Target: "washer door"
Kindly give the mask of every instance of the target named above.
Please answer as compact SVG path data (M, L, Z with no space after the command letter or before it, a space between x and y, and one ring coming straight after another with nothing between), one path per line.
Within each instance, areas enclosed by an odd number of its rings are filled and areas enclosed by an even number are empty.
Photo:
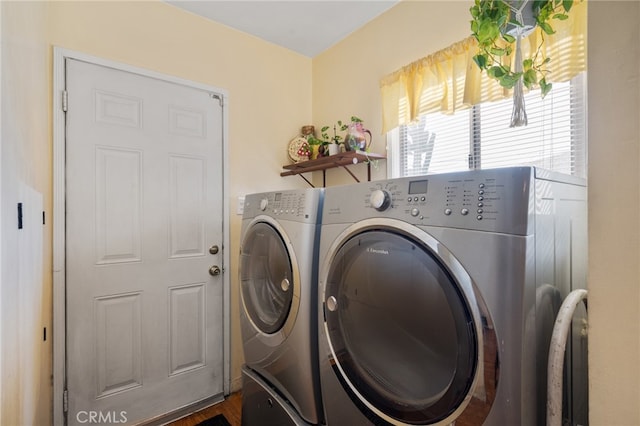
M355 232L335 244L335 250L328 265L323 295L325 304L325 329L335 364L334 369L341 382L363 413L377 424L448 424L455 420L457 425L484 372L483 321L489 320L488 316L480 315L480 307L470 279L459 264L444 248L424 232L380 227ZM488 408L484 407L474 421L479 425L490 410L491 396ZM483 382L480 399L487 401L486 389Z
M294 300L299 302L299 296L295 298L295 292L298 276L290 244L286 243L282 229L277 229L277 224L264 221L255 221L249 227L242 242L240 275L241 283L241 297L246 314L255 328L260 332L266 334L272 334L282 331L286 334L292 328L297 310Z

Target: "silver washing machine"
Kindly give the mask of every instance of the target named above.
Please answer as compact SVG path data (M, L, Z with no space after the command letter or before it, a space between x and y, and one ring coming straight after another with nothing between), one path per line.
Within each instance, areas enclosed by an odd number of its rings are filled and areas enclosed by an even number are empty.
M243 382L242 395L242 425L249 425L272 426L295 425L308 425L293 408L281 395L278 390L268 383L255 372L246 366L242 366L242 378Z
M586 256L586 189L584 181L527 167L431 175L329 188L325 190L319 261L319 334L321 386L327 425L345 425L539 425L545 423L547 356L554 319L564 297L574 287L585 284ZM586 377L586 365L577 365L568 372L570 382Z
M279 413L274 419L264 418L269 413L288 410L263 410L258 401L265 401L270 395L254 396L264 386L250 382L259 376L267 387L281 396L280 400L270 399L275 402L286 401L306 424L320 424L323 420L319 386L317 328L317 261L323 189L281 191L248 195L245 199L242 229L240 261L241 329L246 371L252 374L243 373L244 386L253 389L249 398L249 393L243 393L243 425L261 425L279 421ZM259 423L249 423L249 419L261 419ZM293 419L289 424L300 424Z

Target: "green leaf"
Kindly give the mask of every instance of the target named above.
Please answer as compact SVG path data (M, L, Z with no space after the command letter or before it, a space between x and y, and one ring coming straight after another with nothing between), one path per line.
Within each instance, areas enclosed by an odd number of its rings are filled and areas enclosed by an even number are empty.
M544 7L540 9L536 17L536 22L537 20L538 25L545 22L548 18L550 13L548 9L545 7Z
M516 38L509 34L502 34L502 38L507 42L510 43L514 43L516 40Z
M541 90L541 95L543 99L548 93L549 93L552 88L552 84L551 83L547 83L545 78L542 78L539 83Z
M542 8L546 2L546 0L534 0L531 5L532 9L534 13L534 16L539 14L540 9L542 9Z
M563 3L563 7L566 12L569 12L573 5L573 0L564 0Z
M492 78L496 79L500 79L506 75L507 74L503 68L499 66L494 66L488 69L487 70L487 75Z
M563 13L559 13L552 16L554 17L551 18L563 21L568 19L568 15Z
M520 24L514 17L514 19L510 19L508 22L508 24L516 27L521 27L524 25Z
M478 29L478 38L481 43L486 40L490 40L492 41L496 39L500 35L500 31L498 26L494 22L488 21L482 21Z
M545 33L550 35L555 33L555 32L551 26L548 23L544 22L539 22L538 24Z
M530 88L536 83L537 79L537 74L535 70L534 69L530 69L523 73L523 81L526 87Z
M522 73L514 73L512 74L507 74L502 77L499 81L499 82L501 86L509 89L513 88L518 81L521 77Z
M524 60L523 61L523 70L526 71L530 70L531 69L533 65L533 60L529 58Z
M482 70L486 69L487 65L487 59L486 55L478 54L472 57L477 66Z
M503 56L506 54L506 50L502 48L495 47L491 47L493 48L490 48L490 53L496 56Z
M501 28L507 23L509 16L505 14L502 14L497 21L497 25L500 29Z

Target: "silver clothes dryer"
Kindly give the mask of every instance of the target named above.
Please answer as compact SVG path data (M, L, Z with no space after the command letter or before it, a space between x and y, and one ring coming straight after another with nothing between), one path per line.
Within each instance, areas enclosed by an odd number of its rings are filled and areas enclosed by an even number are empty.
M321 386L327 425L337 425L537 425L544 424L548 346L556 314L565 295L577 284L583 285L586 253L586 189L583 181L526 167L431 175L329 188L325 190L319 264L319 334Z
M314 425L323 422L319 384L317 334L317 262L321 209L323 197L323 189L281 191L247 195L245 199L242 229L240 261L241 329L246 368L260 377L292 407L304 421ZM245 410L259 410L259 404L252 408L252 400L244 399ZM246 418L258 418L273 411L267 411L258 415L248 414Z

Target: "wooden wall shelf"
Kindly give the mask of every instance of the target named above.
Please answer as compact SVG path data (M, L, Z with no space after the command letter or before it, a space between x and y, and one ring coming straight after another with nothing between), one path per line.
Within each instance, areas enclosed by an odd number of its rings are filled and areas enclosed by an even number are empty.
M371 181L371 161L382 159L386 159L386 156L380 154L368 153L361 151L349 151L312 160L300 162L283 166L285 170L279 175L283 176L300 175L310 186L315 187L306 177L301 174L316 171L322 171L323 175L323 187L326 186L326 170L332 168L343 167L358 183L360 181L347 166L365 162L367 166L367 180Z

